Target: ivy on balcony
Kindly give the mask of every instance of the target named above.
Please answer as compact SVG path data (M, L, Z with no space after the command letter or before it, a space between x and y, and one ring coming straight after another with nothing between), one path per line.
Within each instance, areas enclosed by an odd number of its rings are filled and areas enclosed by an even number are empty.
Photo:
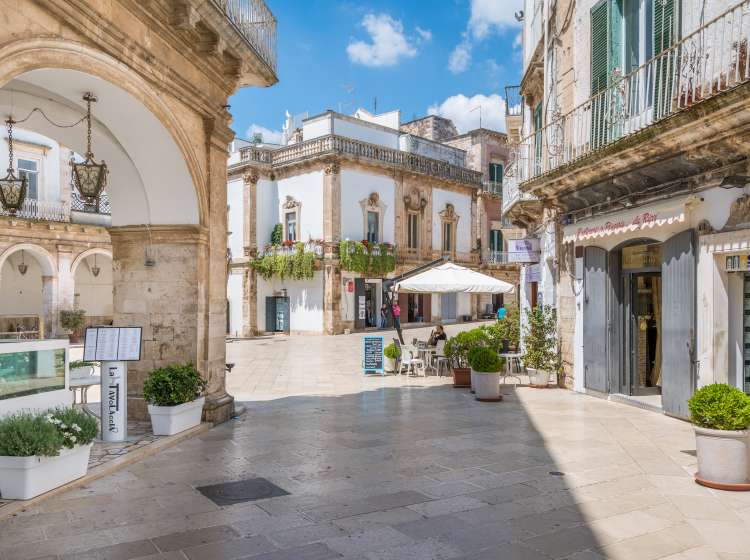
M316 257L322 256L322 248L319 244L298 242L294 243L285 242L280 245L270 245L249 264L266 280L276 277L282 280L286 279L303 280L313 278Z
M367 276L382 276L393 271L396 264L394 249L392 245L384 243L369 243L365 241L356 241L346 240L339 243L339 256L342 269L347 271L358 272Z

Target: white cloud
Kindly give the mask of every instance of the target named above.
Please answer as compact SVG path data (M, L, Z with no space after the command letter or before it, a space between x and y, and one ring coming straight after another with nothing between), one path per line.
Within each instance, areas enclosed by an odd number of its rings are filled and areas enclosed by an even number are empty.
M255 134L261 134L263 142L268 143L277 144L281 143L282 134L281 131L272 130L256 124L251 124L246 133L246 139L253 141Z
M415 29L415 30L421 41L428 42L432 39L432 32L429 30L423 29L418 26Z
M442 116L452 120L460 132L464 133L479 127L479 110L471 111L477 107L481 106L482 126L484 128L500 131L505 131L505 100L498 94L485 95L479 94L469 97L459 94L447 98L441 103L432 105L427 109L427 113Z
M407 37L404 32L403 24L399 21L386 14L366 14L362 20L361 24L369 35L369 41L352 40L347 47L347 51L350 61L368 66L375 67L393 66L404 58L414 58L418 52L415 44L431 39L431 31L418 28L416 30L418 36L415 40Z
M449 70L454 74L458 74L467 70L471 62L471 44L467 41L463 41L457 45L450 55L448 65Z
M480 40L484 38L494 29L500 29L508 27L517 27L521 24L515 19L514 13L523 9L523 0L471 0L470 16L468 27L474 37Z

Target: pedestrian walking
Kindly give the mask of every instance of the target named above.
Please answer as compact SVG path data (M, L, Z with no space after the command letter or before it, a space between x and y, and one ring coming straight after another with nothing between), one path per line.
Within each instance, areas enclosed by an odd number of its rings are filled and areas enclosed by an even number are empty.
M383 304L380 309L380 328L384 330L387 326L388 322L388 309L386 304Z
M401 327L400 318L401 310L399 305L396 301L396 303L394 303L392 307L392 311L394 319L394 327L398 329Z
M504 320L506 316L507 312L504 306L505 305L501 305L498 310L497 313L497 320L500 321Z

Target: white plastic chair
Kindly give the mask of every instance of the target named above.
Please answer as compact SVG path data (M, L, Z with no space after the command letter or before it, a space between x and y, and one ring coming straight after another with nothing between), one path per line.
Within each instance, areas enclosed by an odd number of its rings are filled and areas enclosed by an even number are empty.
M420 370L423 377L425 374L425 367L424 360L418 358L418 351L415 347L407 345L402 345L401 363L400 364L398 373L402 374L405 370L408 375L410 369L415 375L419 375Z
M449 360L445 354L444 349L446 344L446 340L438 340L437 342L434 356L436 373L440 377L444 366L447 375L450 375L450 364Z

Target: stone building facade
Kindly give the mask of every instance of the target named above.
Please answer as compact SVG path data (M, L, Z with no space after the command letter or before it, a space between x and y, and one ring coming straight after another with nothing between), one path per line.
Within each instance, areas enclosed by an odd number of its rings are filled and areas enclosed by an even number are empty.
M353 117L331 112L308 118L286 146L236 145L229 162L231 272L229 282L229 334L246 337L262 331L338 334L347 330L362 330L379 326L383 279L393 277L443 256L464 266L482 267L478 208L483 196L485 174L466 165L466 150L402 131L397 112L390 119L360 111ZM448 296L401 295L402 323L456 321L482 314L486 300L466 294ZM302 242L315 257L314 277L303 280L263 278L251 264L266 253L293 252L295 248L270 248L275 226L288 244ZM340 253L340 241L386 243L396 260L388 272L364 272L350 269ZM515 284L518 275L514 266L485 266L487 273ZM289 315L288 323L274 324L277 313Z
M551 269L568 383L576 390L643 405L680 417L688 416L687 401L697 386L722 381L750 392L750 370L746 366L744 303L749 292L747 254L748 138L744 131L750 110L748 55L750 4L746 1L669 0L632 4L594 0L556 7L557 14L540 13L541 31L534 32L535 2L528 1L525 13L524 50L531 62L535 51L544 53L537 71L543 104L537 113L539 94L523 88L535 71L530 61L521 88L526 106L523 130L513 157L516 163L512 180L505 183L504 211L507 218L532 230L545 223L554 251L542 251Z
M250 0L241 11L236 0L216 2L189 0L183 2L122 0L73 3L66 0L22 1L9 6L14 15L0 33L0 85L15 92L1 96L2 113L26 118L23 127L53 139L79 153L85 153L86 134L83 126L56 127L53 123L76 123L85 111L82 92L90 91L99 97L93 111L92 141L96 158L106 160L110 171L108 190L112 208L110 235L113 261L113 324L139 326L143 329L143 359L129 364L128 413L142 419L147 413L142 396L142 382L151 370L174 361L195 363L208 382L204 418L222 422L233 414L233 398L225 391L226 241L226 147L232 139L227 99L239 86L270 86L276 82L275 19L262 0ZM35 226L27 231L34 237L38 232Z

